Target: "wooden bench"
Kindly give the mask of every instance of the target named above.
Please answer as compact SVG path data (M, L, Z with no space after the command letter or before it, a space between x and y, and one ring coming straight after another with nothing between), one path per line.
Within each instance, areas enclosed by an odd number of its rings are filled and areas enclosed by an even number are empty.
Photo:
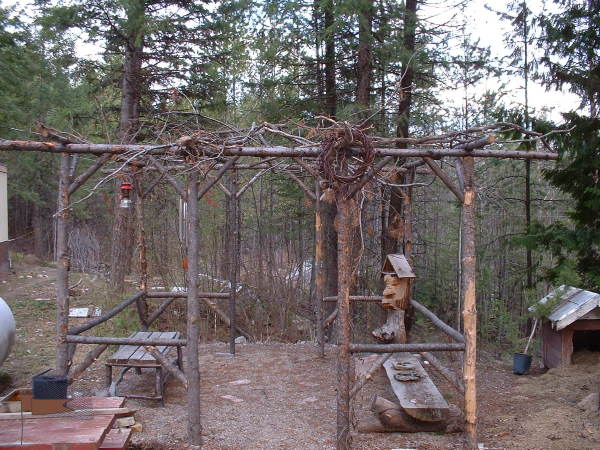
M134 367L139 375L143 368L155 369L155 392L153 396L136 394L119 394L126 397L159 400L164 406L164 397L163 399L164 386L169 374L164 371L162 367L150 353L146 352L143 345L121 345L115 353L108 358L106 362L106 383L110 395L116 395L118 385L127 371ZM181 336L179 332L146 332L140 331L134 333L129 336L131 338L148 340L165 339L180 339ZM180 370L183 370L182 355L182 351L181 346L176 346L176 358L171 357L173 346L157 346L158 351L176 363ZM118 376L113 382L112 371L112 367L122 367Z
M435 385L431 380L418 359L409 353L397 353L385 362L384 366L393 391L399 401L400 405L408 415L419 421L428 422L439 422L447 419L449 411L449 406ZM396 364L404 365L411 368L409 371L417 375L418 380L404 382L396 380L395 376L400 371L393 369Z

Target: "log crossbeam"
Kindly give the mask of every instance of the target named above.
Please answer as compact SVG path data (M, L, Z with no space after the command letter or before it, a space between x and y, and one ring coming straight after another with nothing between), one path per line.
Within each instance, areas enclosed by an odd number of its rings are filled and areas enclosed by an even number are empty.
M49 153L62 153L113 154L136 153L140 155L185 154L188 148L175 145L174 146L133 144L125 145L99 144L64 144L48 142L0 140L0 151L37 151ZM374 148L375 154L379 157L389 156L402 158L411 157L428 157L434 159L446 157L472 157L522 159L557 160L559 154L550 152L484 149L471 150L463 148L411 148L407 149L389 148ZM262 157L319 157L323 148L319 146L293 147L278 146L237 146L216 150L208 147L196 149L203 152L208 156L228 156L239 157L243 156ZM360 149L356 148L350 150L358 153Z

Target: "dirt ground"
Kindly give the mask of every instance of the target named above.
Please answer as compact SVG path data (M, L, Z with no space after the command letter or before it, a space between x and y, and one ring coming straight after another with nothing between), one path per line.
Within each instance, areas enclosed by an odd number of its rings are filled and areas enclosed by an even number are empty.
M325 359L318 358L313 344L263 343L238 345L236 356L228 355L224 342L201 345L202 408L205 449L327 449L335 447L335 347L328 345ZM537 368L528 376L513 376L508 353L502 361L481 350L478 371L479 440L487 449L600 449L600 413L583 411L577 405L585 396L600 389L600 355L595 353L575 354L575 365L545 372ZM0 294L12 308L17 320L17 345L0 370L11 378L8 384L0 385L0 393L29 384L32 375L53 364L54 346L53 268L38 266L25 266L0 285ZM186 392L175 379L168 382L164 408L156 401L128 399L127 406L137 410L136 420L142 423L143 431L134 434L132 447L150 449L186 449ZM354 432L353 449L463 449L464 444L462 433L364 434ZM354 422L373 414L367 408L376 393L391 400L393 395L381 370L358 395L354 404ZM101 391L106 353L70 388L71 395L89 395ZM129 372L120 386L122 392L152 392L153 374L148 369L141 375ZM429 372L449 403L461 406L461 396L434 373ZM84 285L92 286L96 279L86 276ZM73 301L83 307L89 299ZM79 357L86 352L83 345Z

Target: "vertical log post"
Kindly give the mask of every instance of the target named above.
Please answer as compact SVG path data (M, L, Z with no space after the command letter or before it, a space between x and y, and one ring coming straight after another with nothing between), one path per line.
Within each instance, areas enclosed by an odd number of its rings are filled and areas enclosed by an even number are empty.
M474 175L474 157L464 157L463 163L465 188L462 212L462 262L461 281L463 297L463 318L465 342L465 348L463 370L463 374L465 389L465 409L466 429L469 449L477 449L477 410L476 387L476 332L477 322L476 299L476 264L475 241L475 198Z
M235 346L236 332L236 305L237 283L239 263L239 242L240 236L239 227L240 225L239 220L238 201L237 194L238 182L237 171L233 170L230 175L228 185L229 195L227 199L227 214L228 232L226 238L228 241L228 250L227 254L229 273L230 288L229 305L230 328L229 333L229 341L230 353L234 356L236 350Z
M324 333L322 311L322 299L324 295L325 273L323 265L324 249L324 239L323 226L321 214L321 204L320 195L321 195L318 177L317 176L315 184L316 201L315 204L315 258L314 262L315 278L315 291L314 306L315 330L318 347L318 351L319 357L324 357Z
M337 396L337 450L345 450L351 448L350 423L350 345L351 338L350 317L350 295L352 254L352 200L345 198L343 191L338 193L337 198L338 214L336 219L338 228L338 296L337 303L338 313L337 318L339 343L338 347L337 370L338 381Z
M61 153L59 176L59 184L57 204L56 249L56 258L57 262L56 281L56 344L57 343L55 369L57 375L67 375L69 366L69 353L66 338L68 327L69 299L68 287L69 283L69 269L70 263L67 240L69 213L69 173L70 155L67 153Z
M140 272L139 287L140 291L147 292L148 268L145 235L144 212L144 205L145 195L142 191L142 176L137 170L135 174L136 187L138 194L135 204L139 258L139 268ZM148 305L146 300L146 296L141 296L137 301L137 307L140 320L143 329L147 330L149 326L148 321Z
M188 403L188 432L190 444L197 446L202 446L202 437L200 393L199 352L200 318L200 305L198 299L198 204L198 172L194 169L188 176L187 215L188 241L187 251L188 263L187 277L188 281L187 294L187 367L186 374L188 381L187 397Z

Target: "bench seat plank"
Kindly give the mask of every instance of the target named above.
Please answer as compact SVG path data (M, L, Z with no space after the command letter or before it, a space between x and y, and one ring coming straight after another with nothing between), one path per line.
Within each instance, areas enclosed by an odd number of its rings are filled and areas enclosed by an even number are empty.
M408 415L418 420L429 422L436 422L444 420L448 417L449 410L449 406L435 385L431 380L418 359L409 353L397 353L385 362L384 366L392 388L402 407ZM411 371L419 375L419 381L399 381L394 378L395 374L399 373L394 367L395 362L406 364L411 366Z

